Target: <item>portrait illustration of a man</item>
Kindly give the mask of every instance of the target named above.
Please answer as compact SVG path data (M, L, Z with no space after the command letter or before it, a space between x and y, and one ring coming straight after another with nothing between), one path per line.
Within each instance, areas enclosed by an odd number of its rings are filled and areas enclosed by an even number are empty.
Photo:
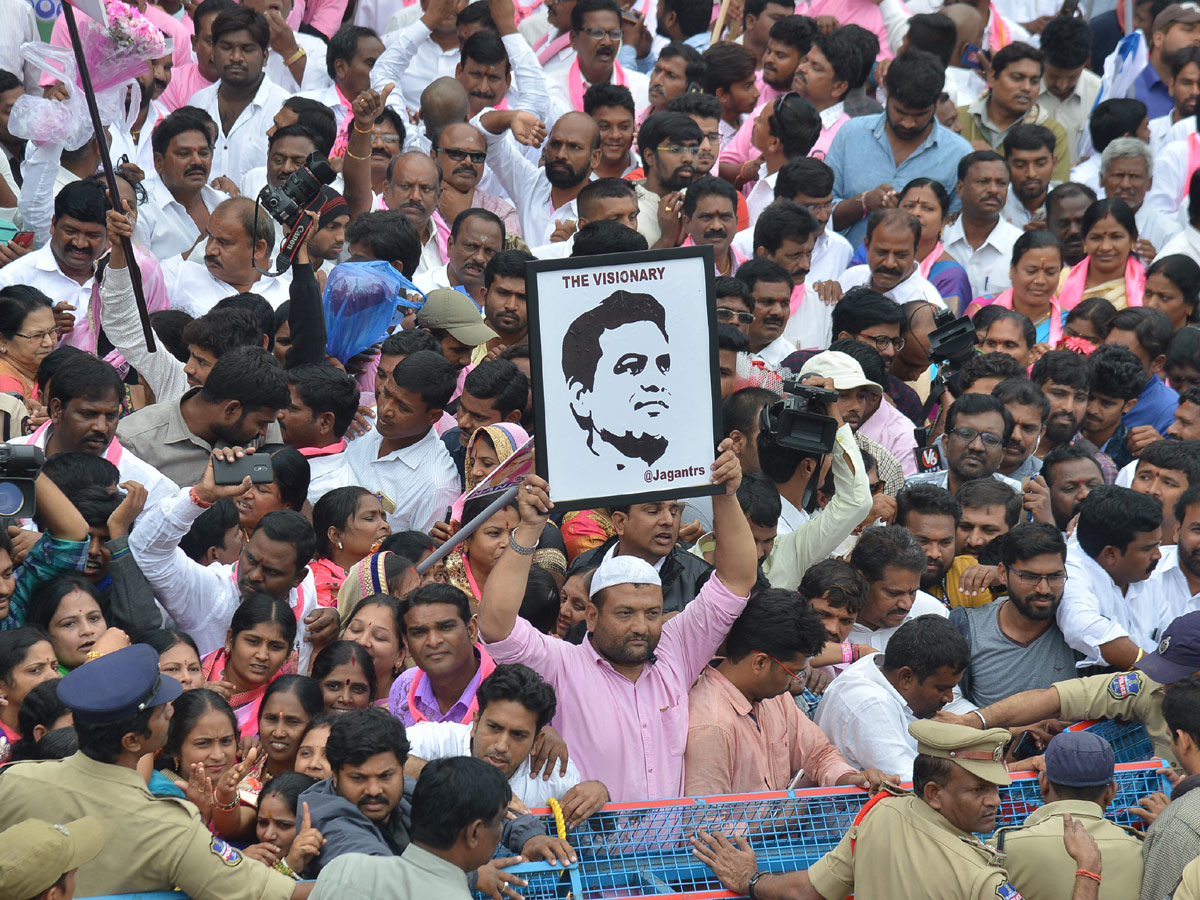
M587 449L596 457L620 470L635 459L650 465L662 457L668 448L667 422L671 408L669 381L671 358L663 306L650 294L618 290L573 320L563 337L562 367L570 397L571 413L585 434Z

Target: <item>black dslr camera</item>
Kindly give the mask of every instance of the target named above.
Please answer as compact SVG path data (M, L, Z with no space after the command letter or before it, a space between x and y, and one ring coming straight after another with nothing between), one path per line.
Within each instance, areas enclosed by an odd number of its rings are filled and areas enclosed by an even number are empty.
M292 174L282 188L268 184L258 194L257 202L266 212L286 229L290 229L280 246L276 259L278 273L285 271L291 264L298 249L313 226L312 219L301 215L320 197L321 187L332 183L336 176L327 160L313 153L306 160L304 166Z
M961 393L959 385L959 371L964 363L974 357L977 338L973 322L966 316L957 317L948 309L934 310L935 329L929 334L930 360L939 366L938 376L931 388L931 397L939 396L947 386L956 397Z
M836 391L802 384L799 378L784 381L785 397L765 410L771 436L779 445L813 456L819 457L831 452L836 439L837 421L826 412L829 403L837 403L838 395Z
M44 451L37 446L13 444L0 444L0 516L16 518L30 518L35 510L35 480L45 461Z

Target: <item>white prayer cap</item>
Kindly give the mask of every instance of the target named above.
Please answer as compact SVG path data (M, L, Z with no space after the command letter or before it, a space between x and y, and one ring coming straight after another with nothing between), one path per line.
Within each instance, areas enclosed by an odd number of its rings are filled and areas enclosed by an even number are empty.
M641 559L628 555L615 555L604 560L593 574L588 598L594 598L602 589L621 584L649 584L661 586L660 576L650 564Z

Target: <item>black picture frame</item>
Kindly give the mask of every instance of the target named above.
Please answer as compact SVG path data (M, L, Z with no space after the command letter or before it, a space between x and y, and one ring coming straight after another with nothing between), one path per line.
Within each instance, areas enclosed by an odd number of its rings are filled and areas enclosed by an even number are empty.
M561 364L561 347L548 354L544 343L548 336L542 320L542 311L557 300L561 302L570 289L562 287L551 289L546 276L603 268L643 268L664 262L669 264L683 260L701 260L704 284L700 290L691 290L685 285L655 297L676 316L679 304L694 304L685 317L688 324L684 334L671 337L672 354L701 352L706 360L708 400L704 405L705 421L696 423L696 430L681 436L684 441L694 441L703 436L710 444L704 455L704 470L711 476L710 466L721 438L721 395L715 305L715 271L713 247L706 245L575 258L536 260L526 263L526 288L529 325L531 374L537 427L535 446L535 472L550 482L550 457L559 446L565 421L578 431L569 408L549 408L547 401L546 364L552 365L551 378L563 380L557 369ZM659 488L652 486L634 469L629 472L630 490L615 493L609 490L592 493L577 490L575 486L550 485L556 510L563 511L716 495L724 488L710 482ZM586 480L586 460L581 460L581 481ZM629 290L639 290L635 283Z

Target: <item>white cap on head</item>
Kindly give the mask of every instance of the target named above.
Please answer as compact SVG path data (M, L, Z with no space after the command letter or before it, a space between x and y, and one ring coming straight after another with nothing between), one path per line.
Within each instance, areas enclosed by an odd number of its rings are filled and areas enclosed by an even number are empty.
M832 379L834 388L838 390L854 390L858 388L865 388L877 394L883 394L882 387L866 377L860 364L851 356L843 352L826 350L815 355L805 362L800 372L800 376L815 375Z
M588 598L594 598L602 589L621 584L649 584L661 586L661 579L658 573L650 564L639 558L627 555L615 555L604 560L593 574Z

